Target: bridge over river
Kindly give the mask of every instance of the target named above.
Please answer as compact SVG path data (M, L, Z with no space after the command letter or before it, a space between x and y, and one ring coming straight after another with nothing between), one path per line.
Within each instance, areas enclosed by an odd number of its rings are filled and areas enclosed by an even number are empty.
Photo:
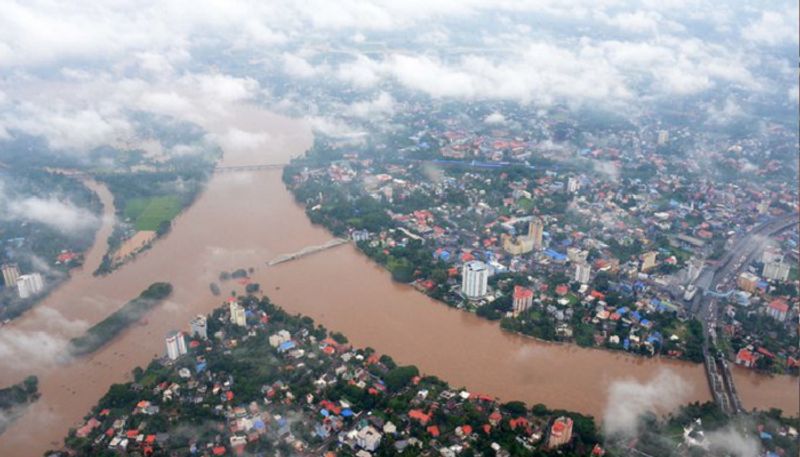
M335 238L323 244L319 245L314 245L305 247L302 249L293 253L283 254L267 262L267 266L273 266L326 250L336 247L343 244L348 243L348 239L339 238Z

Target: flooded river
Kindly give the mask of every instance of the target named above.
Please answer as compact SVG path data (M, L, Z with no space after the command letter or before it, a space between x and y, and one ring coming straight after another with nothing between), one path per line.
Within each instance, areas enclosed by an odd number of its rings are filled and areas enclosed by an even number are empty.
M415 364L425 373L437 375L454 385L507 400L515 399L602 416L610 383L623 379L647 381L666 368L687 381L685 401L710 399L702 366L667 360L645 359L569 345L546 344L504 332L495 324L437 303L404 285L393 283L388 274L359 253L349 244L269 268L264 263L279 255L326 242L332 235L311 224L282 183L280 170L216 174L195 204L176 219L171 233L131 263L100 279L90 275L101 258L110 225L104 222L97 244L87 256L86 267L29 313L0 331L1 386L17 382L30 374L38 375L42 397L0 437L0 456L38 456L50 448L58 447L69 428L79 426L82 418L112 383L128 380L132 369L164 353L164 334L171 329L187 329L190 318L219 306L221 299L212 295L208 286L224 270L255 267L254 278L274 301L289 311L309 315L328 328L345 333L356 346L370 346L404 364ZM223 165L282 163L311 146L311 131L304 123L259 112L239 117L248 120L235 128L269 140L263 143L224 142L227 131L216 131L227 150ZM131 327L92 356L69 361L58 360L67 340L108 315L156 280L172 282L175 291L168 301L150 312L145 323ZM742 372L736 377L747 407L778 407L797 413L797 389L789 389L794 380L753 376ZM99 193L109 216L114 213L111 196L101 184L88 184ZM234 288L230 281L222 285L223 294Z

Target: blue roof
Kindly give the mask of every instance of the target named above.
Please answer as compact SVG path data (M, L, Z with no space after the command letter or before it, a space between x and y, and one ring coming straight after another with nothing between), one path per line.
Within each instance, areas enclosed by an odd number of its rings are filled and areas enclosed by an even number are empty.
M623 342L623 346L625 350L629 349L630 345L630 341L627 337Z
M345 417L349 417L353 416L353 413L351 409L347 408L348 409L343 409L341 412L341 416Z
M294 341L287 341L279 345L278 350L280 352L284 352L289 350L295 347L296 345Z
M650 321L647 319L642 319L640 323L641 325L646 326L650 324Z
M320 410L320 412L323 416L328 417L330 413L329 412L328 410L323 408L323 409Z
M621 315L622 315L626 314L629 310L628 307L625 306L617 308L616 312Z
M563 254L561 254L551 249L548 249L544 251L545 255L555 260L565 260L567 257Z
M641 314L637 311L633 311L632 313L631 311L631 315L634 319L638 320L641 320ZM645 322L643 321L642 321L643 323Z
M261 418L257 419L256 419L253 424L255 429L261 430L265 428L265 425Z

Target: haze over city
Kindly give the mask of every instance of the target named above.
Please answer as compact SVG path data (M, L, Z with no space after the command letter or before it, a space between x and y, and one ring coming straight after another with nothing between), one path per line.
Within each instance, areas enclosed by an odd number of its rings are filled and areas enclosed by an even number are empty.
M798 456L800 345L798 68L800 11L796 2L570 0L566 1L173 1L61 2L0 0L0 456L50 456L290 456Z

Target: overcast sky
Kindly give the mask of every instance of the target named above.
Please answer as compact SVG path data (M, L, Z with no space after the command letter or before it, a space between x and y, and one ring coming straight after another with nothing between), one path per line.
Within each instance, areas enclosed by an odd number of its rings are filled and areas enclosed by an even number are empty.
M385 88L387 83L436 98L474 100L510 100L533 105L601 105L625 109L659 101L692 97L714 97L713 115L722 119L747 113L749 100L764 99L789 105L797 104L798 5L795 1L756 2L579 0L527 1L468 0L342 1L152 1L74 2L1 0L0 25L0 140L21 133L43 136L54 149L85 150L136 135L130 112L142 110L202 124L225 110L226 104L242 102L275 103L269 81L282 77L312 86L319 81L335 82L370 95L343 110L354 117L390 111L395 99ZM336 59L330 59L332 49L341 51Z

